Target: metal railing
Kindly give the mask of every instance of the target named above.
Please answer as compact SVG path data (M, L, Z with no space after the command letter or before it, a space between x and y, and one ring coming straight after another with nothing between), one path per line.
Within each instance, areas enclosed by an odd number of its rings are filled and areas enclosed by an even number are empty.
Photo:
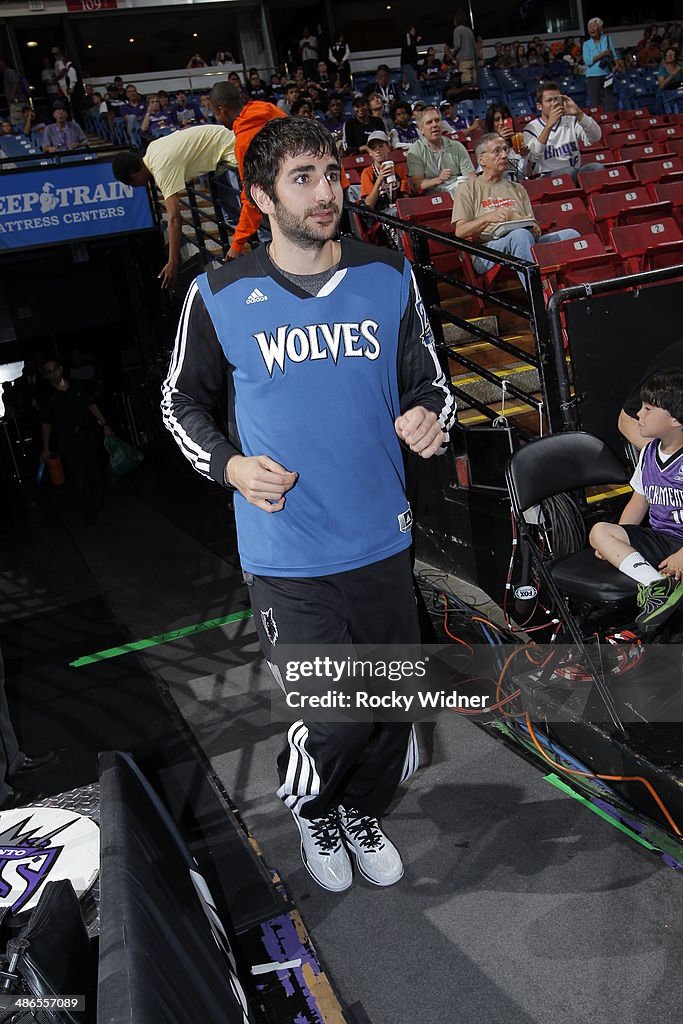
M442 324L449 323L488 343L497 350L531 365L539 374L541 398L505 379L505 390L529 408L545 418L550 432L560 429L561 423L557 401L558 375L543 295L540 268L536 265L478 244L465 241L443 231L411 223L385 213L379 213L366 207L347 202L344 207L350 214L387 227L408 237L413 255L412 263L421 293L427 309L444 370L450 376L447 365L449 355L487 382L503 390L503 380L472 358L463 355L445 341ZM439 300L438 282L445 283L458 291L510 312L529 321L535 340L535 354L531 354L482 326L461 317L444 307ZM523 276L527 301L524 305L434 267L429 250L430 241L472 258L480 257ZM470 405L492 422L499 414L455 384L451 384L456 397ZM534 435L521 426L513 424L521 437L528 439Z

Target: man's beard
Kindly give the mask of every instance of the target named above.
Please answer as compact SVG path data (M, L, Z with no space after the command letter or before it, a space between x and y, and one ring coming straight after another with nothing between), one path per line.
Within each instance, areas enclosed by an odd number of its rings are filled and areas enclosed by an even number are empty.
M303 216L299 217L287 211L283 204L278 202L275 210L274 219L284 237L299 248L315 250L323 248L328 241L337 236L341 217L341 211L336 203L331 203L306 210ZM332 210L335 214L335 220L327 225L318 225L317 229L308 222L308 218L326 210Z

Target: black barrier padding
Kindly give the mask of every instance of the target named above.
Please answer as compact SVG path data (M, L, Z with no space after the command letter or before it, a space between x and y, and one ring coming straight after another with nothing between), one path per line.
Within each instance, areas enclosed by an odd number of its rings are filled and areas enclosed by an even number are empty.
M116 752L101 755L101 869L100 950L97 1024L185 1024L189 1021L200 1021L204 1024L246 1024L253 1021L233 962L234 936L230 923L223 919L224 937L216 918L210 926L211 908L200 898L190 873L198 871L187 844L159 798L129 756Z
M572 301L565 305L569 344L580 428L603 439L625 460L624 443L617 429L617 421L623 402L641 378L652 360L660 351L681 337L680 313L683 303L683 283L676 281L638 290Z

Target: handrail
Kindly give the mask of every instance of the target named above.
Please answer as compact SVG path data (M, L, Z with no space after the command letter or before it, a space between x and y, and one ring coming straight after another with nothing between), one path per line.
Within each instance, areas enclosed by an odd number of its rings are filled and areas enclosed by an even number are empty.
M473 242L469 242L437 229L408 222L386 213L381 213L347 201L344 206L349 212L409 235L414 255L413 265L435 334L438 349L446 356L450 355L484 379L503 390L503 381L472 359L461 358L456 349L445 343L441 322L451 323L486 341L499 350L531 364L539 373L542 399L508 382L505 387L532 410L546 414L550 429L559 429L560 423L555 402L548 399L557 392L557 368L549 334L549 328L542 291L540 268L517 257L505 254ZM478 256L524 275L528 306L523 306L434 268L429 253L428 244L431 240L474 257ZM478 325L472 324L446 309L440 303L437 290L437 282L443 282L467 294L476 296L529 320L536 341L537 355L532 355ZM493 420L497 415L468 396L467 401Z
M683 272L683 265L653 269L651 270L595 282L575 285L560 289L553 293L547 305L547 312L560 401L559 407L562 432L576 430L576 424L571 412L576 402L576 398L572 396L565 355L561 316L562 307L568 302L580 298L587 299L592 297L617 291L622 291L681 277Z

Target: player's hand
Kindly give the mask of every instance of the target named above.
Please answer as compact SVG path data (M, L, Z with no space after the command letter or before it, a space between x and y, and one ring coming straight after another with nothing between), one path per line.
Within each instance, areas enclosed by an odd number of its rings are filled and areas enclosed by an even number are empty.
M297 472L291 472L266 455L247 457L238 455L230 458L226 466L225 475L227 482L237 489L250 504L268 513L279 512L284 508L286 492L294 486L298 477Z
M164 289L171 287L175 284L179 273L179 265L177 261L170 261L163 267L158 277L161 282L161 287Z
M413 452L426 459L435 454L444 444L447 440L447 434L442 430L435 413L420 406L416 406L397 418L395 422L395 429L398 436Z
M659 571L666 575L681 581L683 577L683 550L680 550L668 556L659 565Z
M226 260L233 260L238 258L243 255L242 249L236 249L232 244L226 255Z

